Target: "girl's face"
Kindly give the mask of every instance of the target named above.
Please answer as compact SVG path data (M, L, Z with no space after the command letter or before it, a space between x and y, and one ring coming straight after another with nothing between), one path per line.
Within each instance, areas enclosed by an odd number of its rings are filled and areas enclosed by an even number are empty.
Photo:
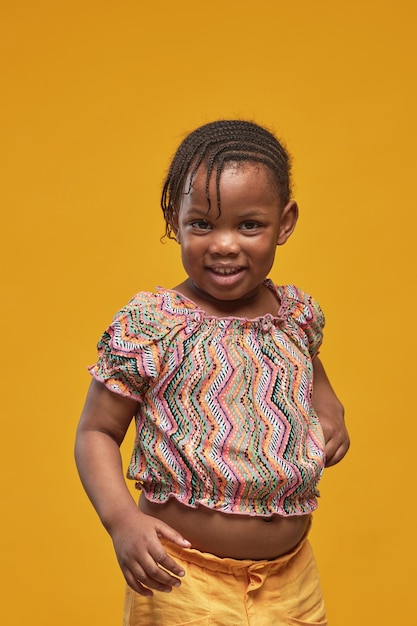
M198 292L199 296L218 303L220 310L227 300L228 309L235 304L237 311L245 301L256 298L261 284L270 272L275 256L276 246L284 243L294 229L298 213L295 201L281 208L279 194L265 165L244 162L226 164L220 178L221 212L218 211L215 178L215 172L209 182L211 205L209 212L206 196L206 167L202 165L197 171L189 192L184 194L175 230L177 241L181 244L182 261L189 278L190 288Z

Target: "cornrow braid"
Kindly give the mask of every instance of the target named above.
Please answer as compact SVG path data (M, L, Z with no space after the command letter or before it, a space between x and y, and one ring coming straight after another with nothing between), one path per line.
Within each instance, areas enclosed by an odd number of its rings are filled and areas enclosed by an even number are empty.
M283 205L287 204L291 197L291 164L289 155L284 147L270 131L252 122L241 120L219 120L202 126L190 133L179 146L173 158L164 183L161 200L161 204L166 224L166 236L172 238L172 227L175 208L180 209L183 193L189 193L197 171L203 161L207 168L205 191L209 210L211 205L209 185L212 173L215 172L217 206L220 213L220 178L225 162L252 162L267 165L274 178ZM186 185L188 175L189 177L187 190Z

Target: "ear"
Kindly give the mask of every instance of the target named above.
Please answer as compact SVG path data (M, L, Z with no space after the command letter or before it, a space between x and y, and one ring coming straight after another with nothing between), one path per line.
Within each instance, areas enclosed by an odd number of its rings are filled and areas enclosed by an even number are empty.
M278 236L277 241L277 245L283 245L294 231L298 218L298 204L294 201L290 201L284 208L281 213L280 220L280 227Z
M180 243L179 231L178 218L178 214L176 210L172 210L171 217L170 225L175 236L175 240L179 243Z

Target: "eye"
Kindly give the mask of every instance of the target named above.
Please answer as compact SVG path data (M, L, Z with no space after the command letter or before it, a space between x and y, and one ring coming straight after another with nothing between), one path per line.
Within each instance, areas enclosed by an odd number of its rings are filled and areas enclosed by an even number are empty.
M190 225L193 229L200 230L204 230L202 231L208 230L212 227L210 225L207 221L199 219L201 220L195 220L191 222L190 221Z
M253 221L246 221L241 224L240 228L245 231L254 231L260 228L261 226L262 225L257 222Z

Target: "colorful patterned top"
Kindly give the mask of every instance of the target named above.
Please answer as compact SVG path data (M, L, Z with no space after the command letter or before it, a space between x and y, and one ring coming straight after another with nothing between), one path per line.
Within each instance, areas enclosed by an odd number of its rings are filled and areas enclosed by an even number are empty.
M158 288L157 293L140 292L118 313L98 344L99 360L89 371L111 390L138 401L135 444L127 476L137 481L137 485L152 502L161 503L172 497L190 507L203 505L222 512L258 516L307 514L317 507L317 486L324 467L324 445L322 429L311 403L313 376L312 360L321 344L324 318L317 302L294 286L275 286L268 280L264 283L275 292L281 304L276 317L269 314L252 320L231 317L219 318L207 314L186 297L175 291Z

